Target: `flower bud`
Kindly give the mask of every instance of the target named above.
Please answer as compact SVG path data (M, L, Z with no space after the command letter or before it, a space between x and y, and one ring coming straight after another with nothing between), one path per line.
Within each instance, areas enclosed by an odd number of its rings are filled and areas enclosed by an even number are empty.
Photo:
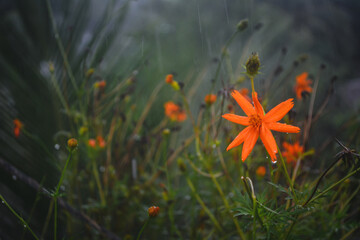
M91 69L88 69L85 75L86 75L86 78L89 78L92 74L93 76L94 70L95 72L94 68L89 68Z
M54 64L51 62L49 62L49 69L50 73L54 73L55 68L54 70Z
M237 29L238 31L242 31L246 29L248 26L248 19L244 19L240 21L237 25Z
M178 166L182 173L183 171L183 173L186 172L186 164L184 162L180 157L177 161Z
M164 136L168 136L171 132L169 128L165 128L162 133Z
M68 140L67 144L70 151L74 150L78 145L78 141L74 138L72 138Z
M264 177L266 173L266 168L263 166L259 166L256 170L256 175L260 177Z
M180 89L180 87L178 82L173 80L171 83L171 85L175 91L181 90Z
M211 105L216 102L217 96L214 94L209 94L205 96L204 100L206 104L210 106Z
M173 75L172 74L168 74L166 77L165 82L168 84L172 84L173 80Z
M245 66L247 75L250 75L248 76L253 77L258 74L258 73L260 66L260 61L257 53L253 53L249 58L247 61Z
M148 215L151 217L155 217L159 214L160 208L157 206L151 206L148 210Z

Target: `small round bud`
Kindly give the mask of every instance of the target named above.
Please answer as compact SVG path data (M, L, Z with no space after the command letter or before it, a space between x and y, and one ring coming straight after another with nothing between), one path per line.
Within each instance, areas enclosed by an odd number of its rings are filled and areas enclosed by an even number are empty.
M174 80L170 83L174 90L176 91L180 90L180 87L178 82Z
M169 128L165 128L162 133L164 136L168 136L170 133L171 132Z
M259 166L256 170L256 175L260 177L264 177L266 173L266 168L263 166Z
M248 19L244 19L240 21L237 25L237 29L238 31L242 31L246 29L248 26Z
M151 217L155 217L159 214L160 208L157 206L151 206L148 210L148 215Z
M89 68L91 69L88 69L85 75L86 75L86 78L89 78L92 74L93 76L94 71L95 72L94 68Z
M211 105L216 102L217 96L214 94L209 94L205 96L204 100L206 104L210 106Z
M171 84L173 81L173 75L172 74L168 74L166 77L165 81L167 84Z
M246 68L246 72L249 76L253 77L258 74L258 73L260 66L260 61L257 53L253 53L249 58L246 63L245 68Z
M184 162L180 157L177 161L178 166L181 172L186 172L186 164Z
M70 150L74 150L78 145L78 141L74 138L70 138L72 139L69 139L67 143L68 147Z

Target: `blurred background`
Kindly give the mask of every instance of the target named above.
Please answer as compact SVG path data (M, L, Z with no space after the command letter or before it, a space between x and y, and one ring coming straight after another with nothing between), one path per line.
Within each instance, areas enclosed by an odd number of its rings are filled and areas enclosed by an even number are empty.
M282 91L284 87L292 88L295 83L295 77L305 71L314 79L319 75L319 85L314 108L319 108L331 91L329 101L312 134L310 145L322 151L328 146L338 148L332 140L335 136L354 147L359 147L360 120L359 115L360 93L360 2L356 0L302 0L297 1L275 0L258 0L218 1L200 0L184 1L176 0L92 1L84 0L50 1L53 11L53 17L76 81L80 85L88 69L95 69L94 80L105 79L110 89L133 75L137 86L131 90L137 107L134 111L134 120L139 117L153 89L171 72L177 80L184 83L185 91L189 91L196 78L202 77L191 100L192 111L197 112L205 95L209 92L222 49L235 30L238 22L246 17L249 21L249 27L234 39L228 49L227 54L231 71L222 67L219 79L228 79L229 84L242 80L245 61L252 52L258 52L262 64L261 73L254 82L260 95L269 91L272 95L270 105L295 95L290 91ZM71 130L68 119L65 115L50 79L49 62L55 65L55 74L70 103L77 98L68 79L45 0L0 0L0 157L43 185L46 189L53 189L59 178L60 172L49 153L62 159L65 151L64 140ZM47 208L38 207L30 213L38 193L0 167L0 192L25 219L31 213L35 230L41 232L41 222L46 218ZM19 232L24 231L21 224L10 214L7 208L0 206L0 239L19 239ZM163 118L163 103L171 98L172 92L162 88L144 124L151 129ZM14 118L20 119L33 137L15 139L13 135L13 122ZM295 111L305 110L308 104L295 105ZM41 197L39 206L49 203L47 199ZM250 82L245 80L242 86L250 88ZM218 81L215 89L220 90L222 84ZM185 126L182 137L191 126ZM110 117L104 117L105 121L110 121ZM326 153L321 151L322 156L327 157ZM42 145L35 139L41 139Z

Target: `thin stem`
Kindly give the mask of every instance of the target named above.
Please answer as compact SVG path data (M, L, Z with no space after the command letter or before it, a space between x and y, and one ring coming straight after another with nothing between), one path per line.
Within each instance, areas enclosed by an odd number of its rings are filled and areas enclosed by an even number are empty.
M252 93L256 92L255 91L254 82L254 77L252 76L250 76L251 84L252 89Z
M46 0L46 2L50 19L52 24L53 29L55 36L55 38L62 56L64 61L64 64L70 79L75 90L78 91L78 86L77 88L76 82L74 77L68 60L63 46L60 38L59 35L55 21L52 10L51 5L49 0Z
M142 227L139 233L138 232L137 240L139 240L141 238L141 234L142 234L144 230L147 226L150 220L150 217L148 217L148 218Z
M99 192L100 199L101 201L101 205L104 206L106 205L106 202L102 187L100 180L99 173L95 162L93 159L92 164L93 172L95 179Z
M187 182L190 188L195 196L195 197L203 209L208 215L209 217L212 221L216 227L220 232L224 232L223 231L220 225L213 214L211 212L206 206L205 204L199 195L196 191L196 190L190 178L188 177L186 177Z
M231 213L229 204L217 180L213 175L212 172L210 172L211 178L215 185L223 201L228 212L232 218L237 230L239 235L242 238L240 239L245 239L245 236L238 223L237 219L232 216Z
M312 193L306 202L302 205L303 207L307 205L311 200L314 195L315 195L317 188L318 188L321 181L324 176L325 178L325 176L337 162L341 160L341 158L339 158L335 160L322 174L318 180L314 189Z
M327 189L320 193L316 196L306 202L307 203L302 206L305 206L307 204L312 202L319 198L323 195L325 194L335 187L343 182L347 179L355 174L359 171L360 171L360 168L357 168L357 169L353 171L348 174L343 178L329 187Z
M289 175L287 169L285 162L281 153L281 151L277 145L278 152L282 163L282 164L285 175L286 178L289 184L291 192L292 192L295 202L296 205L297 203L297 196L296 196L292 180L291 180Z
M59 190L61 185L64 178L65 172L72 155L72 150L70 150L69 154L67 159L63 170L62 171L60 179L57 186L56 191L53 195L54 201L54 240L58 239L57 238L57 198L59 194Z
M36 235L32 230L27 222L12 208L7 202L1 194L0 195L0 199L2 200L2 204L3 202L13 214L23 223L24 227L26 227L30 232L33 236L34 238L38 240L39 239Z

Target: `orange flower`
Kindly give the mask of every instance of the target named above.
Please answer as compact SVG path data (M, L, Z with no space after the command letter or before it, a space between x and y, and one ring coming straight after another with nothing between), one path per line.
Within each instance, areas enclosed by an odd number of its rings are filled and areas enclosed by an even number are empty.
M97 141L100 148L104 148L106 144L106 143L102 136L97 136Z
M186 120L187 116L184 110L181 109L178 105L171 101L169 101L164 104L165 111L165 115L171 119L172 121L176 121L181 122L185 120Z
M204 100L207 105L211 105L216 102L217 96L214 94L209 94L205 96Z
M282 154L286 159L287 163L291 163L291 162L295 163L302 154L304 151L304 147L300 145L298 141L293 144L291 144L287 142L283 142L283 146L285 150L285 151L282 152Z
M173 81L173 75L172 74L168 74L166 77L165 81L167 84L171 84Z
M23 128L23 124L19 119L15 119L13 120L14 126L14 134L16 138L18 138L20 134L20 130Z
M106 85L106 81L104 80L100 81L95 82L95 85L94 83L95 88L104 89Z
M247 100L251 103L251 100L249 96L248 97L249 90L246 88L242 88L239 90L240 94L242 94L246 99Z
M96 140L94 139L89 139L88 141L88 145L93 148L97 147L96 146Z
M157 206L152 206L148 209L148 213L150 217L156 217L158 214L160 210L161 209Z
M248 117L239 116L234 114L224 114L222 117L232 122L247 126L247 127L240 132L227 148L229 150L243 143L244 142L242 153L242 162L246 159L252 150L258 138L260 137L273 162L276 160L277 146L276 142L271 132L271 130L290 133L299 133L300 128L282 123L278 123L294 105L293 99L289 99L279 104L270 111L265 114L263 108L258 100L257 93L253 92L253 98L254 106L245 99L238 91L234 90L232 93L233 97Z
M266 168L263 166L259 166L256 171L256 175L260 177L264 177L266 173Z
M312 87L308 86L312 83L312 81L307 79L308 78L308 74L309 73L305 72L296 77L296 84L294 89L297 97L298 99L302 99L302 93L305 92L311 93L312 91Z

